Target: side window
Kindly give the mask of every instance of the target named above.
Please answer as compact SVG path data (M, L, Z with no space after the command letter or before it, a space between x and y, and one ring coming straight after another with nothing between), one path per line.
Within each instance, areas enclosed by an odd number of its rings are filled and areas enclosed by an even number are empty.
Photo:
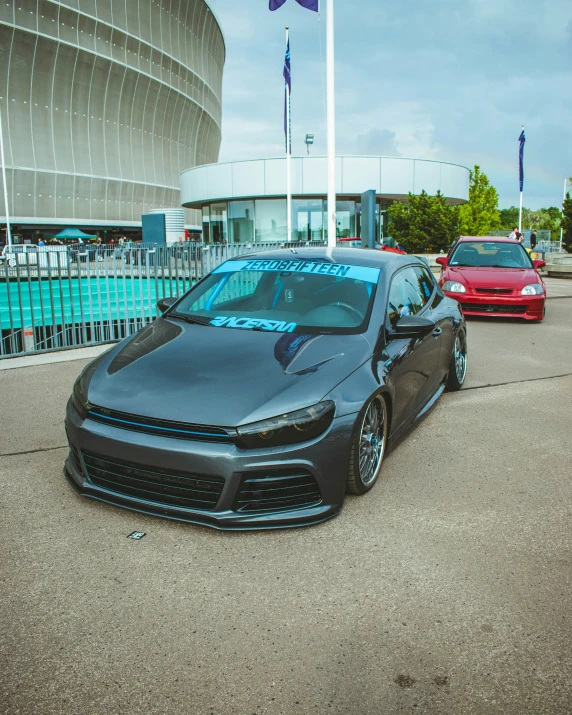
M433 292L435 283L432 275L424 268L420 266L414 268L417 278L420 290L424 299L424 305L429 300Z
M413 315L419 312L427 302L431 294L427 298L420 285L420 280L415 268L410 267L401 270L394 277L391 284L388 303L388 313L390 321L393 325L401 317L408 315Z

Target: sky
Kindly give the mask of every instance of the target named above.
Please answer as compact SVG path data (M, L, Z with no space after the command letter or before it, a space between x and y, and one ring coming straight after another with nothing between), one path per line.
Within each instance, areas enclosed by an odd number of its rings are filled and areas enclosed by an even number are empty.
M561 204L564 179L572 175L572 0L335 0L336 148L337 155L379 155L433 159L471 166L478 164L498 190L500 209L518 204L518 139L523 123L526 131L524 205L532 209ZM285 25L290 26L292 63L292 134L294 155L305 154L305 133L315 133L315 144L310 151L315 155L326 153L325 104L325 19L289 0L279 11L269 12L267 0L208 0L223 26L227 51L223 85L223 122L220 161L274 157L284 154L283 120Z

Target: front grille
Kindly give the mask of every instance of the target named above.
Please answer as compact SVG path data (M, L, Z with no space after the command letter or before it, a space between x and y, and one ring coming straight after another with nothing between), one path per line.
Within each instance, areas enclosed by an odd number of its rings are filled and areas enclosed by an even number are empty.
M472 304L466 303L462 305L464 312L495 313L500 313L521 314L526 312L526 306L518 305L479 304Z
M304 470L294 469L290 470L274 470L249 472L243 473L240 489L235 502L234 510L241 512L270 512L288 510L313 506L321 503L321 496L319 488L312 474Z
M513 293L513 289L495 288L475 288L475 293L486 294L503 294L508 295Z
M169 505L206 511L212 511L218 503L224 484L222 477L191 474L156 468L148 469L140 465L104 457L83 451L83 459L89 480L95 485L126 496L131 496L144 500Z
M101 423L132 431L181 439L231 443L231 433L223 428L185 423L139 416L99 407L93 405L88 412L88 418Z
M83 471L81 457L78 449L72 441L69 436L66 428L66 434L68 442L70 449L70 454L73 465L78 472L83 475Z

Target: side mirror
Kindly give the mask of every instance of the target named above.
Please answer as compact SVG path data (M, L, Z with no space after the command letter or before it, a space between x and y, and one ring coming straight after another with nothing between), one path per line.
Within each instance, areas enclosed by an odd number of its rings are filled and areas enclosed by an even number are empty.
M444 267L446 267L448 263L448 258L444 256L438 256L436 259L436 263Z
M546 262L544 260L540 259L536 259L532 261L536 270L540 270L546 266Z
M165 297L157 302L157 306L161 314L165 313L168 309L170 307L178 300L176 297Z
M434 330L436 325L434 321L428 318L412 315L401 317L395 324L393 328L394 333L399 336L408 337L420 337L428 334Z

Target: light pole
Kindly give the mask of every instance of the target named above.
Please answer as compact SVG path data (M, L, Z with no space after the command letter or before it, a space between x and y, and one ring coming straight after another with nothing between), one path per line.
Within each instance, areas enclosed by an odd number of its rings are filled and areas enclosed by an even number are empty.
M309 156L309 147L314 144L314 134L311 134L307 133L305 139L305 143L307 147L307 153Z

